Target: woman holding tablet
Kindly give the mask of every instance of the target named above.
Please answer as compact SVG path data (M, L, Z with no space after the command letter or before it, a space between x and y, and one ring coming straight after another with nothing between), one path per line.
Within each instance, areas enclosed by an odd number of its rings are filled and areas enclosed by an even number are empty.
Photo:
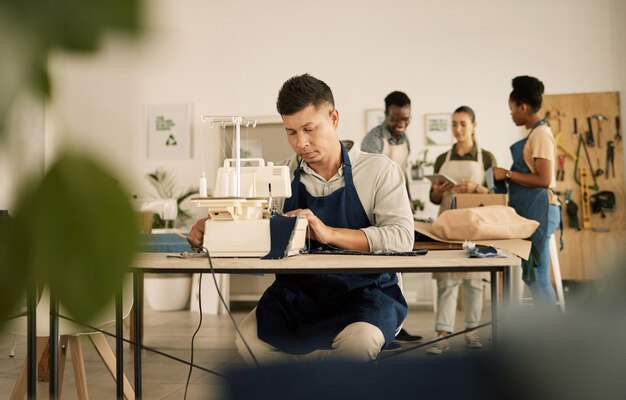
M433 182L430 193L430 200L435 204L440 204L440 213L451 208L452 201L455 193L487 193L488 189L483 185L484 181L485 170L496 166L496 160L492 153L480 148L476 142L475 132L476 124L474 111L470 107L461 106L452 114L452 129L456 142L449 151L438 156L434 166L434 173L448 176L458 183L455 185L448 181L437 181ZM462 281L464 285L465 324L467 328L477 327L480 323L482 309L483 273L469 273L436 273L432 276L437 279L438 295L438 303L435 329L437 333L437 337L446 336L454 331L454 325L457 303L458 287ZM465 334L465 341L468 348L482 348L480 339L476 331ZM441 340L426 350L430 354L439 354L450 348L448 340Z

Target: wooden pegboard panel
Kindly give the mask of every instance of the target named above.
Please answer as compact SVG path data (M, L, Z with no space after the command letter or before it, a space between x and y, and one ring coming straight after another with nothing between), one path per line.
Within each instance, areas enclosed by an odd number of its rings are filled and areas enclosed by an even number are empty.
M595 143L593 147L588 147L589 158L593 169L606 169L607 141L614 141L614 171L608 177L605 172L596 177L598 190L589 190L590 195L604 190L614 192L616 197L615 213L607 213L604 219L601 214L591 214L591 229L578 230L569 227L567 213L563 211L565 248L559 255L563 279L576 280L584 280L596 278L606 264L606 259L618 248L626 248L626 213L623 144L615 139L616 129L615 117L620 115L620 103L619 92L603 92L599 93L564 94L560 95L545 95L541 111L548 117L551 128L558 142L572 153L576 155L580 135L586 141L586 133L589 129L587 118L602 114L607 119L600 122L595 118L590 119ZM581 189L575 178L575 161L567 155L564 167L564 179L557 182L556 191L561 193L559 197L563 202L565 190L572 190L572 199L579 207L578 217L582 228L582 210ZM579 163L587 169L587 185L594 185L583 146L578 153ZM574 117L577 121L577 135L574 134ZM557 147L557 155L567 153L562 149ZM598 231L608 229L608 232ZM555 169L559 166L557 161Z

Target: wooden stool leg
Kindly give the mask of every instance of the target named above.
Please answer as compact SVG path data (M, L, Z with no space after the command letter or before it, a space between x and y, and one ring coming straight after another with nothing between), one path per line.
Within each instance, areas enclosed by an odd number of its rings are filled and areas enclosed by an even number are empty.
M552 269L556 288L557 295L557 299L562 312L565 312L565 303L564 296L561 273L560 268L560 264L558 256L558 250L554 233L550 238L549 243L549 249Z
M103 334L98 333L87 336L90 339L114 380L117 380L116 373L116 359ZM124 380L124 394L127 400L135 400L134 391L125 375L121 378Z
M89 398L86 375L84 365L84 360L79 336L71 336L69 339L69 345L75 379L77 398L80 400L86 400Z
M48 339L43 353L38 363L37 373L38 377L38 381L43 382L49 382L50 377L49 364L49 358L50 340Z
M23 400L26 395L27 387L27 360L25 360L17 380L10 398L12 400ZM49 337L38 337L36 345L37 350L36 353L36 359L38 360L41 358L48 343Z

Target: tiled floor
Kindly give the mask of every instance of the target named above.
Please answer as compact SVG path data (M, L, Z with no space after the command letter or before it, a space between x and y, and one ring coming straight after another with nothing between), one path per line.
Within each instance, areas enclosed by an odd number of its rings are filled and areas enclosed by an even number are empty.
M146 308L145 315L145 344L182 359L189 360L191 337L198 324L198 314L190 311L166 312L157 312ZM243 367L243 360L237 353L234 342L234 330L228 316L205 315L202 327L196 337L195 343L194 362L208 369L223 372L229 368ZM154 353L145 352L143 358L143 393L145 399L183 399L188 371L187 366ZM87 338L82 338L83 351L90 398L95 400L115 398L115 384ZM13 334L1 333L0 338L0 400L8 399L26 353L26 338L18 335L15 358L8 358L13 338ZM224 398L222 391L223 378L203 371L194 370L188 389L187 399L217 399ZM433 336L434 316L431 308L411 307L405 326L409 332L429 338ZM63 399L76 399L76 394L72 369L68 355L63 392ZM133 383L132 354L127 348L124 355L127 378ZM403 357L437 357L425 355L425 349L419 349L399 356ZM38 383L38 398L47 399L48 383ZM454 338L452 352L464 351L463 338ZM489 328L483 328L480 333L484 343L488 346ZM247 312L245 308L234 313L236 320L241 321ZM457 312L457 326L460 330L463 326L463 312ZM485 304L483 320L488 320L490 316L489 304ZM109 339L110 346L114 348L113 339Z

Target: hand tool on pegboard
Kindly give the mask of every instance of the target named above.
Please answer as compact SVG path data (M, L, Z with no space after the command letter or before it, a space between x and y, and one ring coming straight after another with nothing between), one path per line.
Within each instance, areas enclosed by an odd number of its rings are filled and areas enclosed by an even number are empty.
M578 159L577 158L577 155L573 153L570 149L565 146L563 142L563 135L559 133L555 137L555 141L557 148L558 148L564 152L574 160Z
M598 123L597 139L598 147L598 148L602 148L602 121L604 121L608 119L605 115L601 114L595 114L590 118L597 119Z
M554 135L556 146L563 151L573 159L575 160L576 156L573 151L566 147L564 141L561 127L562 125L562 115L557 109L554 113L557 117L553 117L553 112L548 110L545 115L546 122L550 127L552 119L556 119L558 126L558 130L555 130L556 133ZM573 121L576 121L575 117Z
M548 126L552 127L552 120L556 120L558 127L558 128L554 130L558 133L562 133L562 117L565 117L566 115L561 113L559 110L548 110L545 114L545 118L548 125Z
M612 222L611 217L607 221L606 216L605 212L614 212L615 206L615 196L614 192L608 191L602 191L590 196L590 202L592 213L601 213L603 221L608 222L609 225ZM594 232L609 232L610 230L608 226L597 226L597 225L592 228Z
M585 166L580 166L581 197L582 213L582 225L583 229L592 229L591 216L590 197L588 192L587 181L587 172Z
M615 125L616 129L615 138L616 141L622 141L621 129L620 122L620 118L621 117L617 116L615 118Z
M612 176L614 179L615 175L614 158L615 146L613 141L608 141L607 143L606 162L606 166L605 170L606 174L605 176L608 180L610 171L608 170L611 169L612 171Z
M604 172L604 170L600 168L600 160L601 159L597 158L597 166L598 168L594 171L594 175L597 177L602 176Z
M578 217L578 211L579 207L571 198L572 190L569 189L565 191L566 212L568 216L568 226L571 228L575 228L580 231L581 229Z
M558 159L558 168L556 174L556 180L559 181L563 181L564 179L564 170L565 154L560 153L557 157Z
M611 213L615 211L616 200L615 193L611 191L602 191L595 194L591 195L590 200L592 213L601 213L602 219L606 218L605 212L611 212Z
M577 118L573 118L573 124L574 128L572 133L572 137L577 138L578 138L579 134L578 130L577 129Z
M586 156L590 171L592 171L591 175L593 180L593 185L588 185L589 189L595 190L599 190L599 186L598 186L595 174L593 172L594 170L591 164L587 147L586 142L580 134L577 149L577 154L576 152L577 158L575 163L574 172L574 178L577 184L581 185L580 172L579 164L580 158L580 150L582 146Z
M593 134L593 130L592 126L591 117L587 117L588 126L588 130L586 133L586 143L589 147L593 147L595 146L595 142Z

